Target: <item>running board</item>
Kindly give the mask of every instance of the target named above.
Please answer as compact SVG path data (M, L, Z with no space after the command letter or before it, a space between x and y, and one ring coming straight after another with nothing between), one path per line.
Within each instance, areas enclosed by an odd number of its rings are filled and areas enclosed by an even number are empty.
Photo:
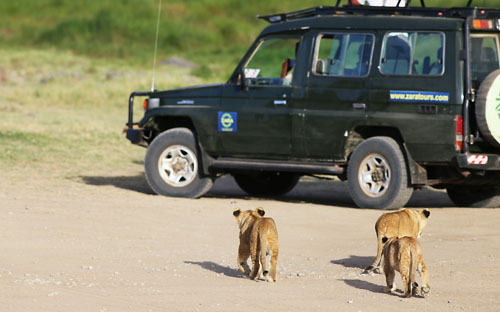
M249 170L277 171L313 174L340 175L344 173L344 168L334 164L328 163L309 163L289 161L263 160L254 160L230 158L220 158L212 160L210 167L218 169Z

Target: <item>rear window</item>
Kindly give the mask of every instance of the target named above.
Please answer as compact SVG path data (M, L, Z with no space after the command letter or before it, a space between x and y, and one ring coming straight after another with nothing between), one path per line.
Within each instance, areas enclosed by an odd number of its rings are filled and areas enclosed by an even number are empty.
M388 75L442 75L444 71L444 34L437 32L388 32L385 37L383 44L380 68L381 73Z
M475 34L471 36L471 68L472 80L481 81L491 72L500 68L498 53L499 40L498 35L492 34L482 34L484 35Z

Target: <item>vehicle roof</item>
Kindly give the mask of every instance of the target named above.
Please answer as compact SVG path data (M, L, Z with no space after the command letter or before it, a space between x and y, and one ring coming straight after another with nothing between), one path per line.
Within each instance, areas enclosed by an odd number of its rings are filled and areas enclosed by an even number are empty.
M333 16L321 16L304 18L271 24L263 31L261 35L268 35L268 34L309 29L354 30L430 30L436 31L457 30L463 29L464 20L459 18L441 17L402 16L373 15L369 16L353 15L335 15Z

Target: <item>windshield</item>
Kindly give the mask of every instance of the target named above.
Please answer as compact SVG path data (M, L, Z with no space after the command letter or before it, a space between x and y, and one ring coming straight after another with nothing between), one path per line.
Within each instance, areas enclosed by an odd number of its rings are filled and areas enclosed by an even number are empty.
M495 70L500 68L499 58L498 54L499 48L499 39L497 34L475 34L471 36L471 72L473 81L481 81L490 73Z

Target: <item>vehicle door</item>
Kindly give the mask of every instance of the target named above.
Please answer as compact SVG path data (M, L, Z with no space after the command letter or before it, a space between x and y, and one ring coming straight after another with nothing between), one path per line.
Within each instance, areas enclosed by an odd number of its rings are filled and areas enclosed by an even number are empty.
M305 149L304 154L309 158L319 160L341 160L344 156L344 146L349 132L358 121L366 118L365 110L369 97L368 78L374 46L374 35L370 33L358 32L318 32L315 37L315 47L311 71L306 82L304 103L305 107L303 135Z
M221 152L221 156L232 157L271 158L280 158L291 154L291 136L292 124L291 111L294 75L298 50L301 40L301 36L267 36L256 42L246 58L242 61L237 79L233 79L224 87L220 109L218 113L218 142ZM241 85L244 78L244 86Z

